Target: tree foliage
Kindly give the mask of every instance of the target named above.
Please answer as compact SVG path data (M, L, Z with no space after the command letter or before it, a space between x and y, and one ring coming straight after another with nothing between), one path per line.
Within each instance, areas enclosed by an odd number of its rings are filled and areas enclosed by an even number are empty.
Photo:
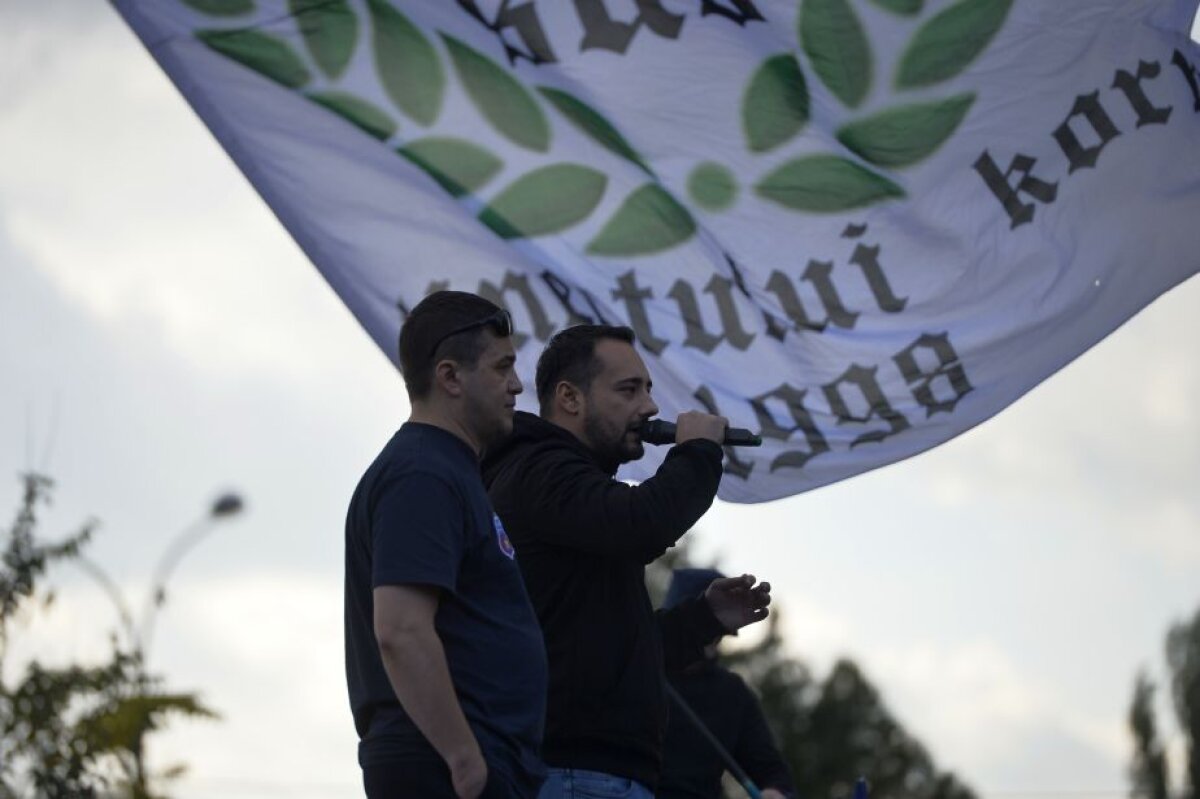
M33 614L52 603L53 593L40 588L41 580L52 563L79 559L97 524L90 522L58 544L44 544L37 539L38 510L48 502L52 482L41 474L22 475L24 493L15 520L5 536L0 575L0 799L32 795L49 799L87 799L122 795L135 799L158 799L157 785L181 774L184 767L176 765L160 773L151 773L146 767L144 751L146 736L162 728L171 717L214 717L194 694L164 692L161 678L146 672L139 642L133 639L122 643L114 633L108 661L94 665L47 666L35 660L25 664L23 674L12 684L5 678L4 661L14 629L32 621Z
M757 695L782 753L793 774L798 795L810 799L850 799L858 776L867 777L873 799L974 799L974 793L953 774L939 771L928 751L890 712L878 691L859 666L849 659L840 659L823 679L818 679L803 660L789 654L779 630L783 611L776 602L767 621L767 633L757 645L723 656L724 664L741 674ZM647 581L652 597L662 597L672 569L695 565L686 546L677 546L648 568Z
M1178 723L1188 743L1185 770L1185 799L1200 799L1200 610L1190 621L1175 625L1168 634L1166 645L1167 664L1171 672L1171 685L1173 702Z
M1153 707L1154 686L1144 674L1139 674L1135 685L1134 696L1129 715L1129 724L1135 740L1135 751L1133 761L1130 766L1131 792L1132 799L1168 799L1168 781L1166 757L1158 735L1156 719Z
M1183 737L1186 750L1182 791L1175 795L1180 799L1200 799L1200 610L1189 620L1172 625L1166 637L1165 648L1167 666L1170 673L1171 699L1179 729ZM1170 797L1169 783L1170 763L1164 747L1159 741L1156 718L1152 698L1156 686L1143 674L1138 674L1128 720L1134 740L1134 755L1130 766L1131 794L1135 799L1157 799Z
M927 750L887 708L880 693L857 664L848 658L839 659L823 679L816 679L804 662L786 653L780 632L781 612L777 607L769 618L767 635L758 645L725 656L725 663L742 674L759 695L765 715L792 771L800 796L834 799L851 796L857 776L867 777L873 799L973 799L974 795L954 774L939 771Z

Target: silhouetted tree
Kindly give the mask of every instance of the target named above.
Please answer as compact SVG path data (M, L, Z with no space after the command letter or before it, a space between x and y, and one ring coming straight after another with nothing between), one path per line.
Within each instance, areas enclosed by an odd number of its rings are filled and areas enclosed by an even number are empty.
M1185 755L1183 789L1178 799L1200 799L1200 610L1191 620L1172 625L1166 637L1166 661L1170 676L1171 694L1177 722L1185 743ZM1152 700L1155 685L1143 674L1139 674L1136 680L1129 718L1135 749L1130 769L1131 795L1137 799L1156 799L1170 796L1169 785L1170 761L1158 738L1157 726Z
M777 607L770 618L768 634L758 645L726 656L726 663L741 673L758 692L768 721L793 772L798 794L807 797L837 799L851 796L857 776L867 777L873 799L973 799L974 794L951 773L940 772L925 747L905 729L886 707L879 692L853 660L839 659L824 680L816 681L805 663L785 653L780 632L782 611Z
M1176 625L1168 633L1166 647L1167 664L1171 672L1171 684L1176 716L1187 743L1184 786L1186 799L1200 799L1200 610L1189 622Z
M777 600L768 619L766 636L755 646L721 656L725 664L740 673L757 693L769 724L794 777L798 795L807 799L849 799L858 776L865 776L870 783L872 799L974 799L974 793L951 773L939 772L927 750L888 711L879 693L855 663L847 659L838 660L824 680L816 680L805 662L786 653L780 629L783 610ZM665 587L671 568L693 566L687 547L676 547L648 569L648 582ZM741 796L734 787L728 796Z
M140 647L133 641L123 650L114 634L109 661L95 666L72 665L50 669L35 660L26 665L23 676L11 687L4 678L3 664L14 622L50 605L54 594L40 589L39 581L53 562L79 558L96 525L90 522L58 544L39 543L36 534L38 508L47 501L52 482L39 474L22 475L24 493L15 521L7 533L0 569L0 799L14 799L32 794L47 799L83 799L121 795L136 799L158 799L151 786L182 774L183 766L174 766L158 774L148 773L143 758L144 737L162 727L170 716L214 716L193 694L161 692L162 679L145 672Z
M1135 740L1135 753L1129 771L1132 784L1131 795L1134 799L1168 799L1168 783L1166 757L1159 739L1153 704L1154 686L1144 674L1139 674L1135 686L1134 696L1129 715L1129 724Z

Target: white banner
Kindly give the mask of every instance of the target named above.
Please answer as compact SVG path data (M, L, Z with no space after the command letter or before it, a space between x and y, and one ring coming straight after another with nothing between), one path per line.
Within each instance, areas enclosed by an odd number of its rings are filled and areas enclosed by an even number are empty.
M533 409L532 371L543 342L567 323L601 320L633 326L650 366L663 416L702 406L763 434L763 448L730 450L721 498L752 503L797 493L920 453L991 417L1200 267L1200 48L1188 37L1198 0L462 0L115 0L116 7L374 340L393 358L402 317L425 293L443 287L479 292L509 307L517 321L524 407Z

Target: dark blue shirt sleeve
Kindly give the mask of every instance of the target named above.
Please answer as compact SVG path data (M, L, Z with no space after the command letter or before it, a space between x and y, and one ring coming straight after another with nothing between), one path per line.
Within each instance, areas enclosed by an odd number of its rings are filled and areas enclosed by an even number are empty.
M371 512L372 558L372 586L415 584L435 586L452 592L456 590L459 568L465 548L464 504L450 485L430 473L406 473L383 480Z

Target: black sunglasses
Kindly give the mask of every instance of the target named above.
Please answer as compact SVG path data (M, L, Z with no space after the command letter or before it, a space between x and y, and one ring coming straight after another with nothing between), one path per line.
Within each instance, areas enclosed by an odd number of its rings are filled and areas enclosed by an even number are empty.
M490 325L499 337L510 337L513 333L513 325L510 313L504 309L500 309L485 317L454 329L446 333L436 340L430 349L429 357L433 357L436 353L439 346L450 337Z

